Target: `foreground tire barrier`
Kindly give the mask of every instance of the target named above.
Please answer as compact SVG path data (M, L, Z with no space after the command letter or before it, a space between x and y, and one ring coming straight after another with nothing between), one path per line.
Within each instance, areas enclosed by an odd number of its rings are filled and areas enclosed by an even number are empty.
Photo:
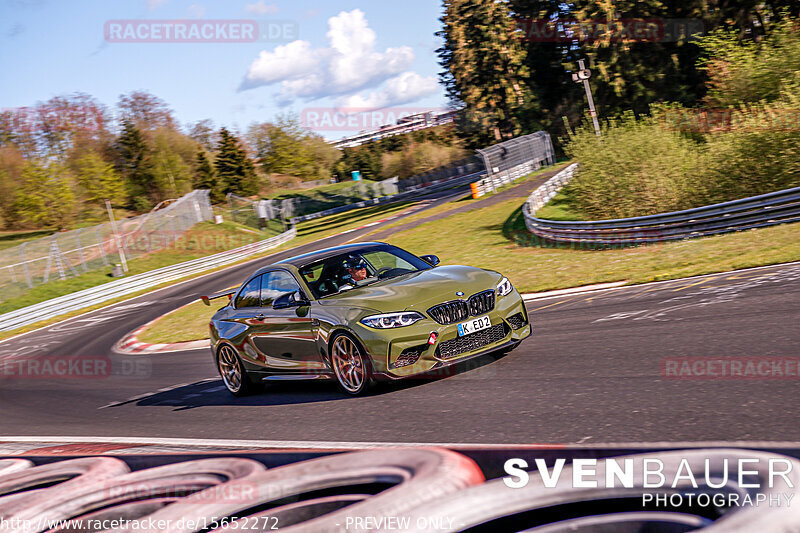
M775 454L735 449L686 450L614 457L615 464L630 464L631 472L625 488L618 482L606 487L606 463L602 458L581 480L597 483L597 487L573 487L573 464L564 464L555 486L546 479L556 471L551 464L545 477L531 465L528 483L522 488L510 488L502 478L486 481L477 465L468 457L445 449L414 448L410 449L380 449L331 455L269 469L254 460L228 457L187 461L130 472L125 462L109 457L74 459L38 466L22 459L0 460L0 518L5 521L4 531L32 533L42 531L103 531L94 523L134 521L115 531L226 532L283 530L292 532L375 531L409 531L463 531L561 533L639 532L666 533L701 530L711 532L800 532L800 497L789 506L752 506L685 504L656 505L644 503L644 495L685 498L688 493L742 498L794 499L800 489L800 460ZM657 487L648 486L645 466L656 459L667 484ZM779 462L778 477L770 469L770 460ZM403 522L379 522L385 517L396 517ZM687 467L696 477L686 477Z
M635 475L632 488L607 488L603 486L606 474L604 461L598 460L595 475L585 476L584 480L597 481L598 488L572 488L573 466L564 465L559 486L547 488L541 474L531 474L528 485L521 488L509 488L502 479L497 479L414 509L410 515L410 524L422 523L455 524L448 531L459 531L469 528L486 532L527 531L540 533L628 531L673 532L701 530L705 532L747 533L762 531L791 533L800 530L800 511L796 505L786 507L783 495L800 492L800 461L780 455L729 449L679 451L615 457L618 463L631 460ZM680 507L680 512L671 513L656 509L643 509L644 494L683 495L690 491L709 494L720 493L754 498L759 494L780 498L784 505L780 507L732 507L722 516L715 507ZM663 475L671 483L663 488L647 488L642 475L644 462L657 459L663 463ZM707 485L703 475L697 475L697 489L687 479L679 479L674 489L671 482L681 470L681 460L686 461L692 472L704 472L707 460L714 485L719 485L722 479L728 480L724 487L714 488ZM782 477L773 487L769 487L768 459L787 461L793 466L787 483ZM738 459L759 459L758 466L746 464L742 472L754 470L744 476L745 483L759 484L762 489L741 489L738 485ZM421 532L429 529L410 529Z

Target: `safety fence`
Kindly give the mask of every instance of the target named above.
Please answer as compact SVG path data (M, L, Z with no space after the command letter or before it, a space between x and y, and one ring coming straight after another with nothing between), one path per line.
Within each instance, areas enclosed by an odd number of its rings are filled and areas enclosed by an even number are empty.
M61 232L0 251L0 297L5 300L29 289L56 279L62 279L99 269L169 247L186 231L197 223L212 219L213 214L209 198L209 191L196 190L177 200L160 204L155 210L143 215L90 227Z
M558 221L542 219L535 216L537 210L547 203L573 176L578 169L577 164L567 168L532 193L523 207L523 213L528 230L536 237L538 244L563 244L593 247L625 246L679 240L727 233L800 221L800 187L722 203L675 212L631 218L594 221Z
M490 448L471 453L480 463L464 454L439 447L378 448L330 455L274 466L276 454L264 459L271 468L256 459L223 455L189 460L155 456L127 456L141 467L133 471L122 458L97 456L48 461L38 465L26 458L0 459L0 517L11 531L34 533L45 531L260 531L315 532L362 531L449 532L467 531L517 532L634 532L670 533L691 531L750 533L755 530L782 533L796 532L800 521L792 501L800 489L800 460L782 453L732 448L702 448L622 454L613 450L525 450L514 454L513 471L493 477L508 454Z
M535 133L515 138L477 151L482 156L486 171L486 177L478 182L473 188L473 195L477 197L491 192L545 166L554 164L556 160L551 138L546 132L540 131Z
M296 236L296 229L293 227L287 231L274 237L208 256L120 279L0 315L0 331L11 330L36 323L40 321L90 307L124 296L135 293L243 260L249 257L260 254L287 242Z

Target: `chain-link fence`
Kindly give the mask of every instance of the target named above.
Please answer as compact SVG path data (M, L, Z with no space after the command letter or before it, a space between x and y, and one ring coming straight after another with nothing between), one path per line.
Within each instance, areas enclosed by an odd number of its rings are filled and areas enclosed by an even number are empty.
M198 222L213 219L213 214L209 199L209 191L197 190L183 197L147 214L118 221L114 225L110 222L96 226L56 233L50 236L30 241L18 246L0 251L0 292L3 300L16 296L29 289L56 279L61 279L110 266L128 259L133 259L170 246L182 234Z
M544 131L534 133L509 140L478 151L483 160L487 173L486 184L490 192L502 185L507 184L540 168L555 163L555 154L550 136Z

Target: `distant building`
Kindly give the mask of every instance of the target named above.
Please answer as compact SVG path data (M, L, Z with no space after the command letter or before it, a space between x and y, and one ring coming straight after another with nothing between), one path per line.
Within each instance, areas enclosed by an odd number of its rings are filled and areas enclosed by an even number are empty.
M358 132L358 134L329 142L339 149L358 146L366 143L397 135L408 133L454 122L459 109L454 111L438 112L425 112L407 116L399 119L396 124L390 124L384 125L375 130Z

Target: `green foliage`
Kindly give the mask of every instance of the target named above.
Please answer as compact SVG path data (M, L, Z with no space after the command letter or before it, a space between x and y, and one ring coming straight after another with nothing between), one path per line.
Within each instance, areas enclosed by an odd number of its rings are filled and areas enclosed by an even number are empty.
M704 196L708 202L720 202L800 186L800 95L798 87L789 88L779 100L768 105L762 104L743 107L732 112L730 125L725 131L707 135L708 160L704 180L705 187Z
M444 13L441 19L444 28L437 34L444 39L444 45L437 51L443 71L440 77L452 102L456 105L463 103L468 111L468 122L462 124L462 133L473 144L488 144L518 135L524 131L521 116L526 105L530 104L533 96L523 82L529 72L525 64L525 54L519 39L514 33L515 23L509 10L508 2L491 0L443 0Z
M219 133L220 138L217 155L215 161L215 166L222 188L223 193L232 193L246 196L255 194L258 189L258 182L254 167L250 159L246 153L240 146L238 139L225 128L222 128Z
M381 171L383 179L398 176L402 179L426 172L446 165L467 155L467 151L457 147L443 145L428 141L421 143L415 143L407 145L401 150L383 153L381 160Z
M23 169L22 174L22 182L17 190L13 207L18 217L23 221L42 226L50 226L62 229L74 220L77 202L66 169L61 166L55 164L48 167L29 160Z
M289 115L280 116L272 123L253 124L248 131L248 139L255 148L262 170L267 174L275 173L295 176L305 180L328 179L333 165L340 157L340 152L321 137L304 129L297 118Z
M214 204L224 201L224 195L222 193L216 170L209 155L204 148L199 147L196 154L195 171L193 185L194 189L206 189L211 191L211 200Z
M157 189L157 199L176 198L191 191L192 173L191 168L174 149L172 144L163 136L156 136L152 158L152 175L154 185Z
M708 92L705 103L712 107L729 107L743 104L773 101L779 98L787 85L791 85L797 82L800 71L800 25L797 20L787 19L776 26L767 39L757 42L739 40L737 32L720 30L712 33L704 38L701 43L705 56L699 67L708 74Z
M153 171L152 151L145 139L140 129L131 122L124 121L122 125L122 131L115 145L119 157L118 170L125 179L128 190L128 196L131 200L143 196L147 196L151 199L156 199L158 195L158 187L154 180Z
M72 163L72 170L78 184L82 190L84 202L103 206L105 198L115 204L119 204L124 201L124 184L112 165L104 160L96 153L89 152Z
M602 137L597 138L590 123L585 124L570 137L566 150L568 155L580 162L580 170L569 186L569 191L579 209L596 219L619 218L645 215L694 207L698 189L697 174L702 166L702 153L697 144L678 132L664 128L659 118L647 117L637 120L633 113L627 113L621 119L612 121L602 128Z

